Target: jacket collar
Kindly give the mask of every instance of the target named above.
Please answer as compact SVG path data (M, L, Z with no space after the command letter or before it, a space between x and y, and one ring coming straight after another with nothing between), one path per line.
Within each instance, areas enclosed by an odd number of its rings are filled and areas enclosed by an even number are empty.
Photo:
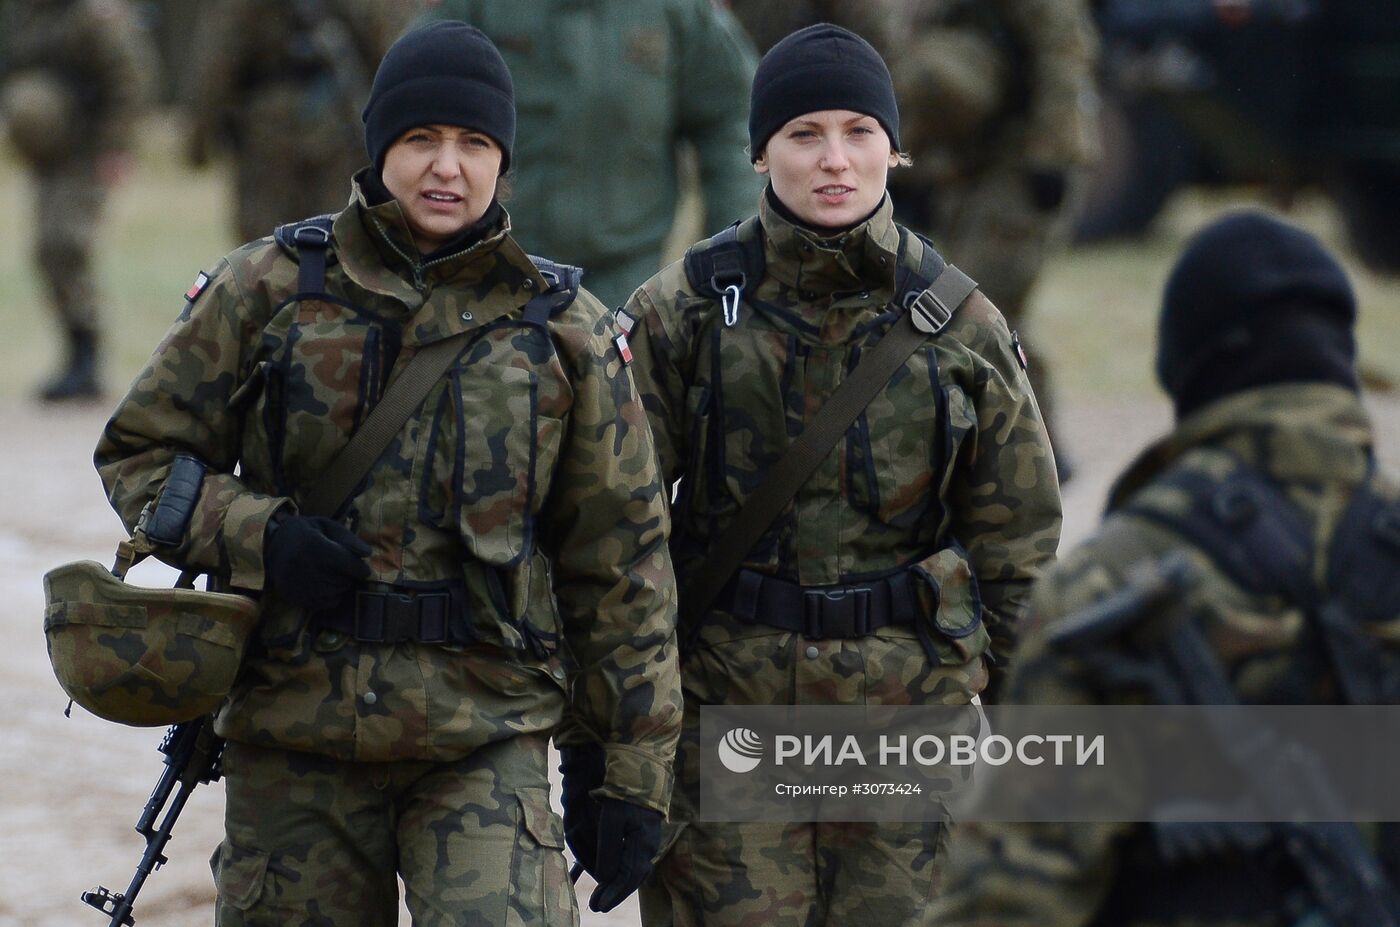
M476 328L521 308L529 298L549 285L522 248L511 238L509 216L502 209L499 221L478 240L462 249L424 262L413 243L408 224L396 200L371 205L357 175L350 205L335 218L333 227L336 255L347 277L361 288L405 304L414 314L404 340L426 342ZM439 287L451 287L451 293L442 299L431 298Z
M829 237L781 216L769 200L770 193L765 192L760 202L759 219L764 235L767 273L781 284L797 291L802 301L825 300L829 305L830 297L862 291L878 292L886 301L892 297L899 249L899 231L893 220L892 202L887 194L870 218L848 230Z
M1246 463L1283 482L1339 482L1358 485L1366 477L1372 462L1373 432L1360 398L1349 389L1331 384L1311 383L1277 385L1236 393L1200 409L1179 423L1176 429L1143 451L1111 489L1107 509L1111 512L1123 506L1137 492L1189 452L1206 446L1227 450Z

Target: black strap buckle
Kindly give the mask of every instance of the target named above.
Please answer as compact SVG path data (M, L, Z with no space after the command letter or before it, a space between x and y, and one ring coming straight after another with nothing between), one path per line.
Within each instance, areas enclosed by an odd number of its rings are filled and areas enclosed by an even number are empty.
M438 644L447 642L448 618L450 612L451 596L447 591L417 592L357 590L355 598L354 637L360 641L374 643L398 643L411 642Z
M870 602L871 590L865 586L848 586L844 587L806 589L803 596L805 636L812 639L863 637L871 633L870 620Z

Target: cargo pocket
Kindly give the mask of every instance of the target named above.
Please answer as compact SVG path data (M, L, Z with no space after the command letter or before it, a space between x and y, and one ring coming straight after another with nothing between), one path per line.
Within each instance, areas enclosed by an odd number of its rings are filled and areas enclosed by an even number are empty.
M913 569L916 586L926 623L920 626L920 636L931 662L943 665L963 665L980 659L990 646L990 638L982 619L982 607L976 579L965 551L954 542L916 564Z
M213 854L210 863L218 893L218 904L220 908L228 907L240 912L250 912L261 899L270 853L243 849L225 840ZM220 922L225 922L221 915Z
M550 806L547 788L520 788L516 792L521 812L511 870L511 888L510 909L514 917L508 917L507 923L543 924L549 927L577 927L579 914L563 851L565 843L562 821Z
M479 370L468 366L458 380L461 399L457 446L461 455L460 485L456 486L458 502L458 526L463 543L474 557L493 566L512 566L519 562L532 545L532 505L537 479L537 464L543 463L546 474L552 468L561 429L555 426L548 435L541 434L536 381L531 371L506 365ZM551 458L540 462L537 450L548 441L552 443Z

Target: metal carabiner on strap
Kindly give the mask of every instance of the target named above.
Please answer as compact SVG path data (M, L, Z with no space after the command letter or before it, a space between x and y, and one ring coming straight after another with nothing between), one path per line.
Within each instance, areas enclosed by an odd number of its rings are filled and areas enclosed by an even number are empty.
M737 324L739 305L742 299L742 285L733 284L724 288L721 298L725 327L732 327Z

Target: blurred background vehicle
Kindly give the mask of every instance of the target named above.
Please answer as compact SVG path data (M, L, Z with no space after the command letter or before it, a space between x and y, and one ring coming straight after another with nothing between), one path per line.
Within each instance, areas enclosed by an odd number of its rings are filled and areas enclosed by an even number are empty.
M1098 0L1094 14L1101 34L1104 156L1077 226L1076 240L1085 242L1143 233L1175 190L1186 184L1262 184L1276 204L1287 207L1303 187L1320 187L1337 202L1357 256L1377 270L1400 273L1400 4L1358 0Z

